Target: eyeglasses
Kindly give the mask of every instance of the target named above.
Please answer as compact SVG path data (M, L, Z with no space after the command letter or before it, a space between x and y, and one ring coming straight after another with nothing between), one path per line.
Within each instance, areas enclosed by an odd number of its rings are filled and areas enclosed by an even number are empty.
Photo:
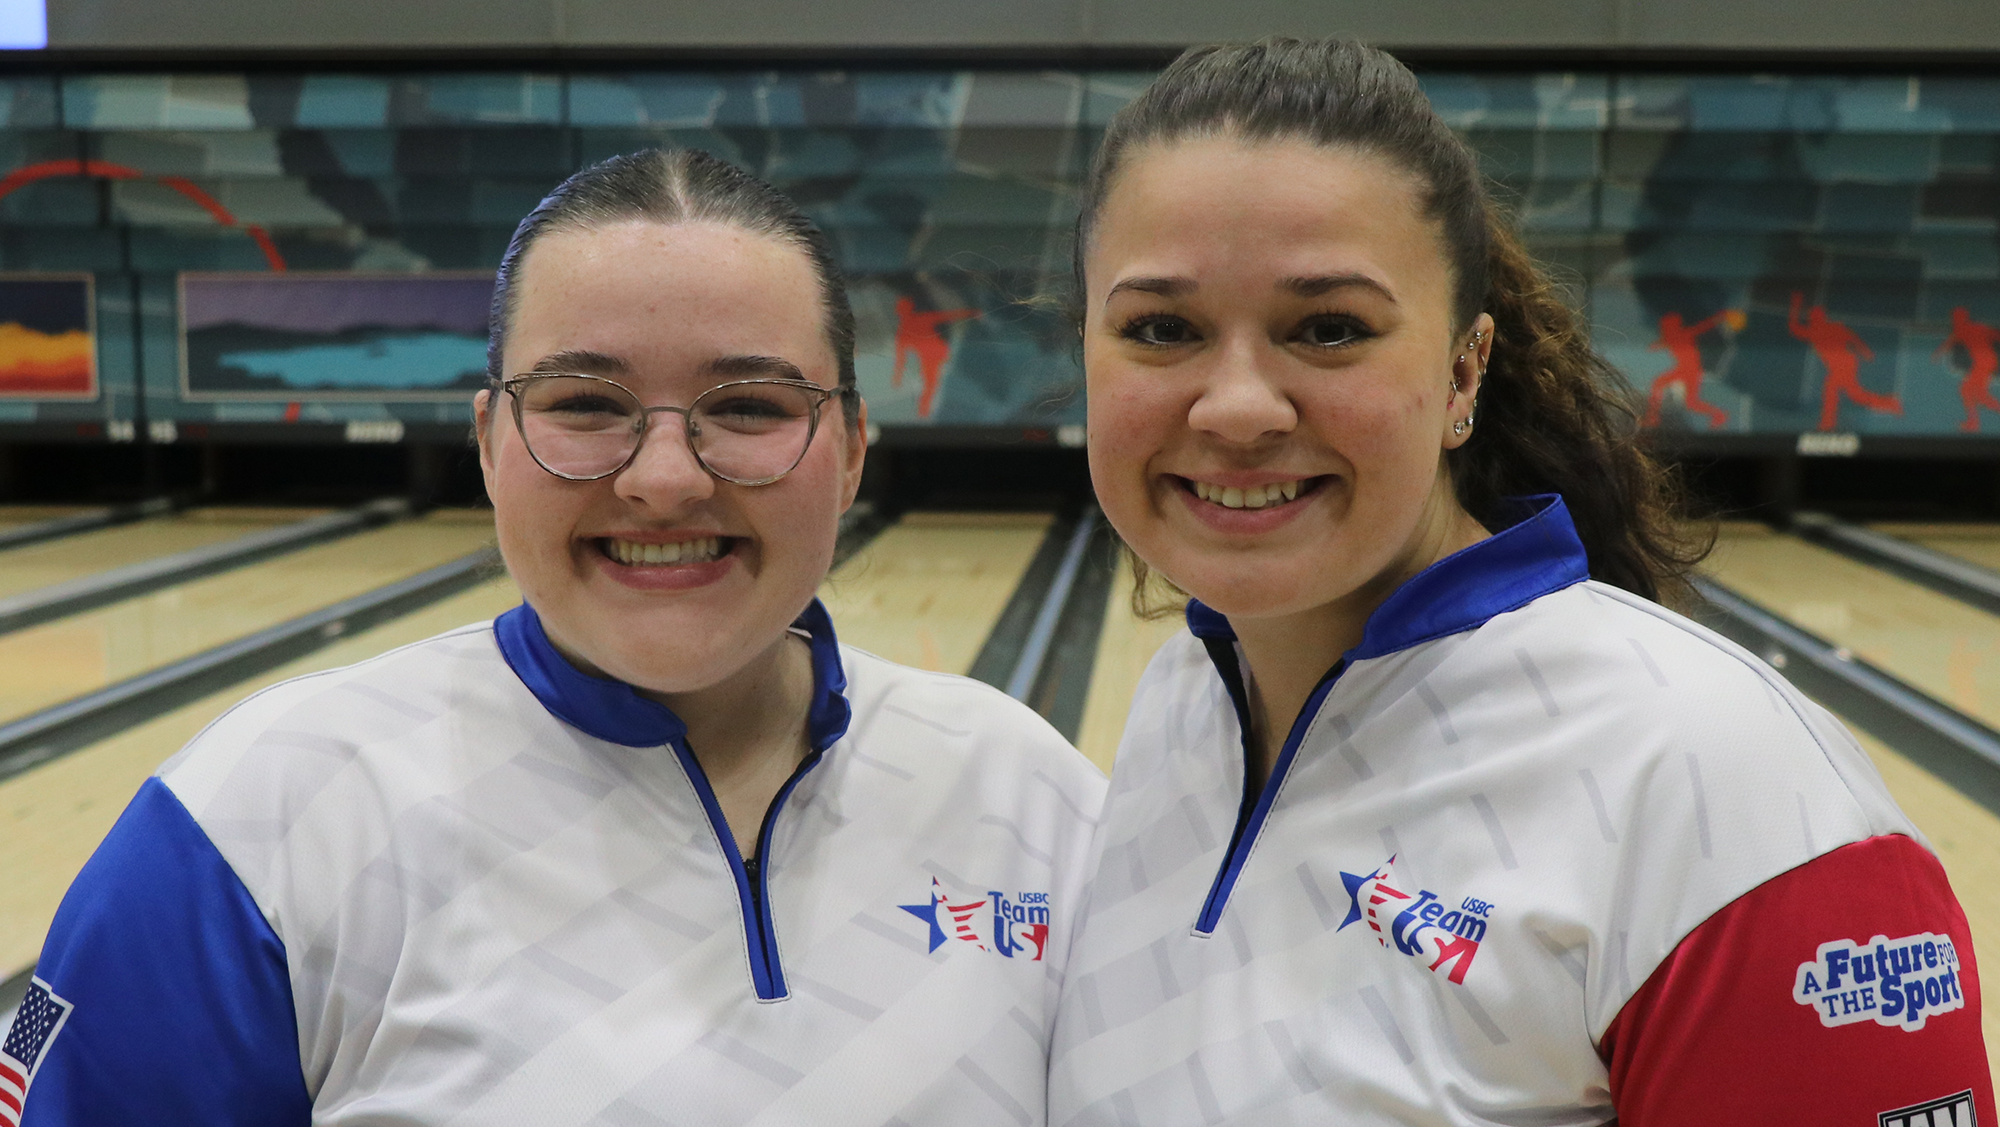
M643 406L633 391L610 379L584 374L540 373L512 376L500 386L512 398L514 420L530 455L546 472L571 481L598 480L618 473L635 460L655 412L682 415L686 442L696 462L715 479L749 487L770 484L784 477L801 461L816 432L822 405L837 394L845 401L855 393L851 387L830 389L809 381L784 379L745 380L721 384L704 391L689 407Z

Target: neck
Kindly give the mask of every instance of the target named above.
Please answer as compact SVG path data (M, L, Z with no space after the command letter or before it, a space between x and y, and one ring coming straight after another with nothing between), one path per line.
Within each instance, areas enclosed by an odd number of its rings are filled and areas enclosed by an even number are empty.
M638 689L641 694L670 708L687 728L687 743L708 782L741 855L747 859L755 856L759 828L772 801L809 750L807 720L815 687L810 645L789 632L722 682L693 691L670 693ZM598 676L607 676L552 637L559 650L580 669Z
M1488 537L1489 533L1458 505L1447 480L1440 474L1440 484L1406 546L1388 566L1340 599L1293 614L1230 621L1241 647L1251 715L1252 786L1260 788L1270 776L1290 730L1318 684L1345 654L1361 642L1370 615L1402 584L1436 561Z

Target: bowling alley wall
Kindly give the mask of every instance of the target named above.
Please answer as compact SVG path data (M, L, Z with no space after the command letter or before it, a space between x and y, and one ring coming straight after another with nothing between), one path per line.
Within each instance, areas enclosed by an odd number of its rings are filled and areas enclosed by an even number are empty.
M484 317L491 276L517 220L571 170L646 145L700 147L750 168L793 196L829 233L848 273L860 328L859 381L885 446L1081 445L1084 403L1074 332L1064 310L1077 186L1107 119L1149 80L1148 70L883 67L391 71L325 69L17 74L0 80L0 443L373 445L462 442L484 369ZM2000 80L1969 74L1703 74L1430 67L1421 76L1438 109L1471 143L1538 254L1556 267L1665 447L1699 452L2000 451L1994 356L2000 345Z

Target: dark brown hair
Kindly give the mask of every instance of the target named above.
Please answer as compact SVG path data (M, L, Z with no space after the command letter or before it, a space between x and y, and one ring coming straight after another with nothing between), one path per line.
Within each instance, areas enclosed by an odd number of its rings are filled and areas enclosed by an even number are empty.
M498 269L489 318L488 379L495 386L507 376L502 370L505 337L518 301L515 286L522 261L538 238L553 231L585 229L638 218L668 224L703 221L729 224L794 247L806 255L818 283L826 337L837 358L839 387L855 387L855 321L842 276L823 233L793 202L764 181L699 149L650 149L614 157L572 174L519 223ZM840 395L849 424L856 422L853 394Z
M1712 536L1689 536L1677 477L1639 447L1631 389L1590 346L1586 326L1522 245L1510 216L1492 197L1471 150L1438 116L1410 71L1387 53L1352 41L1269 38L1253 44L1208 45L1189 49L1111 120L1083 190L1074 254L1076 294L1083 293L1083 264L1097 215L1128 154L1137 147L1221 134L1256 141L1291 139L1378 154L1418 182L1422 212L1438 225L1454 281L1454 329L1464 331L1483 310L1497 326L1472 437L1445 457L1457 499L1471 516L1492 528L1509 523L1510 496L1561 493L1587 552L1591 576L1648 598L1678 602L1687 595L1687 571L1706 554ZM1146 606L1146 570L1134 559L1140 579L1134 605Z

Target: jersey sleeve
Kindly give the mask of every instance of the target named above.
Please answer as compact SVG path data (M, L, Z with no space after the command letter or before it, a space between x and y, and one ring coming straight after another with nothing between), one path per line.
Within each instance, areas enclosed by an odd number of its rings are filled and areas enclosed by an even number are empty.
M1794 1123L1842 1127L1960 1127L1995 1123L1993 1082L1982 1037L1978 980L1967 922L1934 855L1907 836L1884 835L1846 845L1772 879L1727 905L1687 935L1622 1009L1600 1042L1620 1127Z
M298 1039L284 947L237 876L170 789L156 777L147 781L73 884L59 908L35 975L32 1013L25 1007L6 1043L24 1079L23 1127L104 1127L141 1123L175 1127L279 1127L308 1124L311 1109L298 1054Z

